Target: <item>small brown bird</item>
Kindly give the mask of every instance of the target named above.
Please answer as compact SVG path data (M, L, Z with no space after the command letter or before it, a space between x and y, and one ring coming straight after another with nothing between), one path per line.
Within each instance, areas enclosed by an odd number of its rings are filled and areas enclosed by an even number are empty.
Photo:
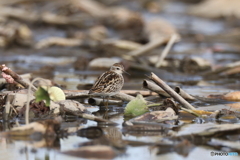
M122 75L123 72L125 72L124 69L123 65L119 63L116 63L112 65L109 71L103 73L98 79L93 86L89 91L89 94L92 95L101 96L104 98L108 98L118 93L119 93L122 88L124 83L124 79Z

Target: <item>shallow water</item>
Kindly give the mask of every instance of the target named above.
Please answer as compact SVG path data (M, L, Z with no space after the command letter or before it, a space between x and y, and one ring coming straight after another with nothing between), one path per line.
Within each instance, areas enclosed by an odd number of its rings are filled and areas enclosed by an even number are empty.
M66 87L66 89L76 89L76 86L81 83L83 86L94 82L97 76L101 74L104 70L75 70L73 64L80 55L90 54L78 48L65 49L60 47L53 47L49 49L34 50L10 48L5 50L0 51L1 55L0 62L6 64L15 71L20 74L28 72L33 73L33 77L45 77L47 73L52 75L52 79L57 83ZM62 151L67 151L71 149L76 149L79 144L88 141L90 139L79 137L74 134L59 140L59 149L49 147L37 148L33 147L34 143L27 141L17 141L10 139L0 138L0 159L5 160L33 160L31 159L40 160L63 160L67 159L71 160L80 159L59 153ZM186 15L186 11L187 5L179 2L171 2L164 8L162 13L157 14L149 13L142 14L146 20L160 16L171 22L181 33L211 35L218 34L229 28L223 20L212 20ZM202 57L217 65L230 63L240 58L238 53L227 53L213 52L209 49L220 46L233 52L235 48L231 44L214 42L209 43L205 42L201 43L190 40L186 40L184 36L182 41L178 43L171 50L180 54L167 55L172 58L181 59L186 56L191 55L184 52L197 49L190 54L197 55ZM214 157L209 154L215 150L202 146L198 146L191 151L186 158L174 152L163 154L157 156L150 146L141 146L139 147L127 146L126 153L115 158L117 160L131 160L136 159L140 160L153 159L175 159L180 160L185 159L189 160L194 159L224 159L227 157ZM212 94L223 94L234 90L238 90L240 86L240 82L238 77L230 78L226 77L203 80L199 83L194 85L186 85L176 80L183 77L177 77L174 72L172 77L165 77L171 79L170 85L175 86L181 86L187 93L198 96L206 96ZM60 29L49 27L35 30L34 35L34 40L38 40L52 36L65 37L65 33ZM125 84L128 89L133 89L140 90L142 82L146 77L142 72L136 72L136 77L126 76L127 80ZM158 136L144 136L146 135L137 136L126 134L121 136L123 140L131 140L143 142L155 142L163 140L160 132ZM217 104L201 103L197 102L196 107L208 107L209 110L224 109L229 109L229 106L224 104ZM87 124L78 124L74 122L68 122L65 126L83 127L97 126L97 122L87 121ZM118 115L111 119L111 120L120 124L116 127L121 134L122 124L124 120L122 115ZM50 66L54 68L45 72L37 73L35 71L44 70L40 68ZM100 108L96 106L87 109L91 112L97 112ZM184 77L193 78L198 74L192 75L190 74ZM0 131L5 131L10 128L4 128L3 123ZM239 159L238 155L227 158L235 159ZM102 111L94 114L103 115ZM199 48L201 51L199 54Z

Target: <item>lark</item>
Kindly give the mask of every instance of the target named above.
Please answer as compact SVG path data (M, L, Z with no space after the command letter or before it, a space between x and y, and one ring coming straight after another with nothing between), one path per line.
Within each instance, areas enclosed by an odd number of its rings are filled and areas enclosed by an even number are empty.
M112 65L109 71L104 72L97 80L91 89L90 88L89 94L92 95L100 96L107 99L112 96L118 93L119 93L122 88L124 83L123 72L125 72L124 69L123 65L119 63L116 63Z

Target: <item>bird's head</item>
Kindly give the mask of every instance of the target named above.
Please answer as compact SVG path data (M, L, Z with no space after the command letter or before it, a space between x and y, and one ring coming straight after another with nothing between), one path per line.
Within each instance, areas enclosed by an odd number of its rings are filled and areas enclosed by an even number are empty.
M123 65L119 63L116 63L111 66L110 70L115 72L121 74L124 72L124 69Z

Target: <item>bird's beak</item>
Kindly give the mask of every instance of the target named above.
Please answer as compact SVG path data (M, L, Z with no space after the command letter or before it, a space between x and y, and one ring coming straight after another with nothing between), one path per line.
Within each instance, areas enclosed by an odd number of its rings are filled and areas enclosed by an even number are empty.
M129 73L124 70L123 71L123 72L129 75L131 75Z

